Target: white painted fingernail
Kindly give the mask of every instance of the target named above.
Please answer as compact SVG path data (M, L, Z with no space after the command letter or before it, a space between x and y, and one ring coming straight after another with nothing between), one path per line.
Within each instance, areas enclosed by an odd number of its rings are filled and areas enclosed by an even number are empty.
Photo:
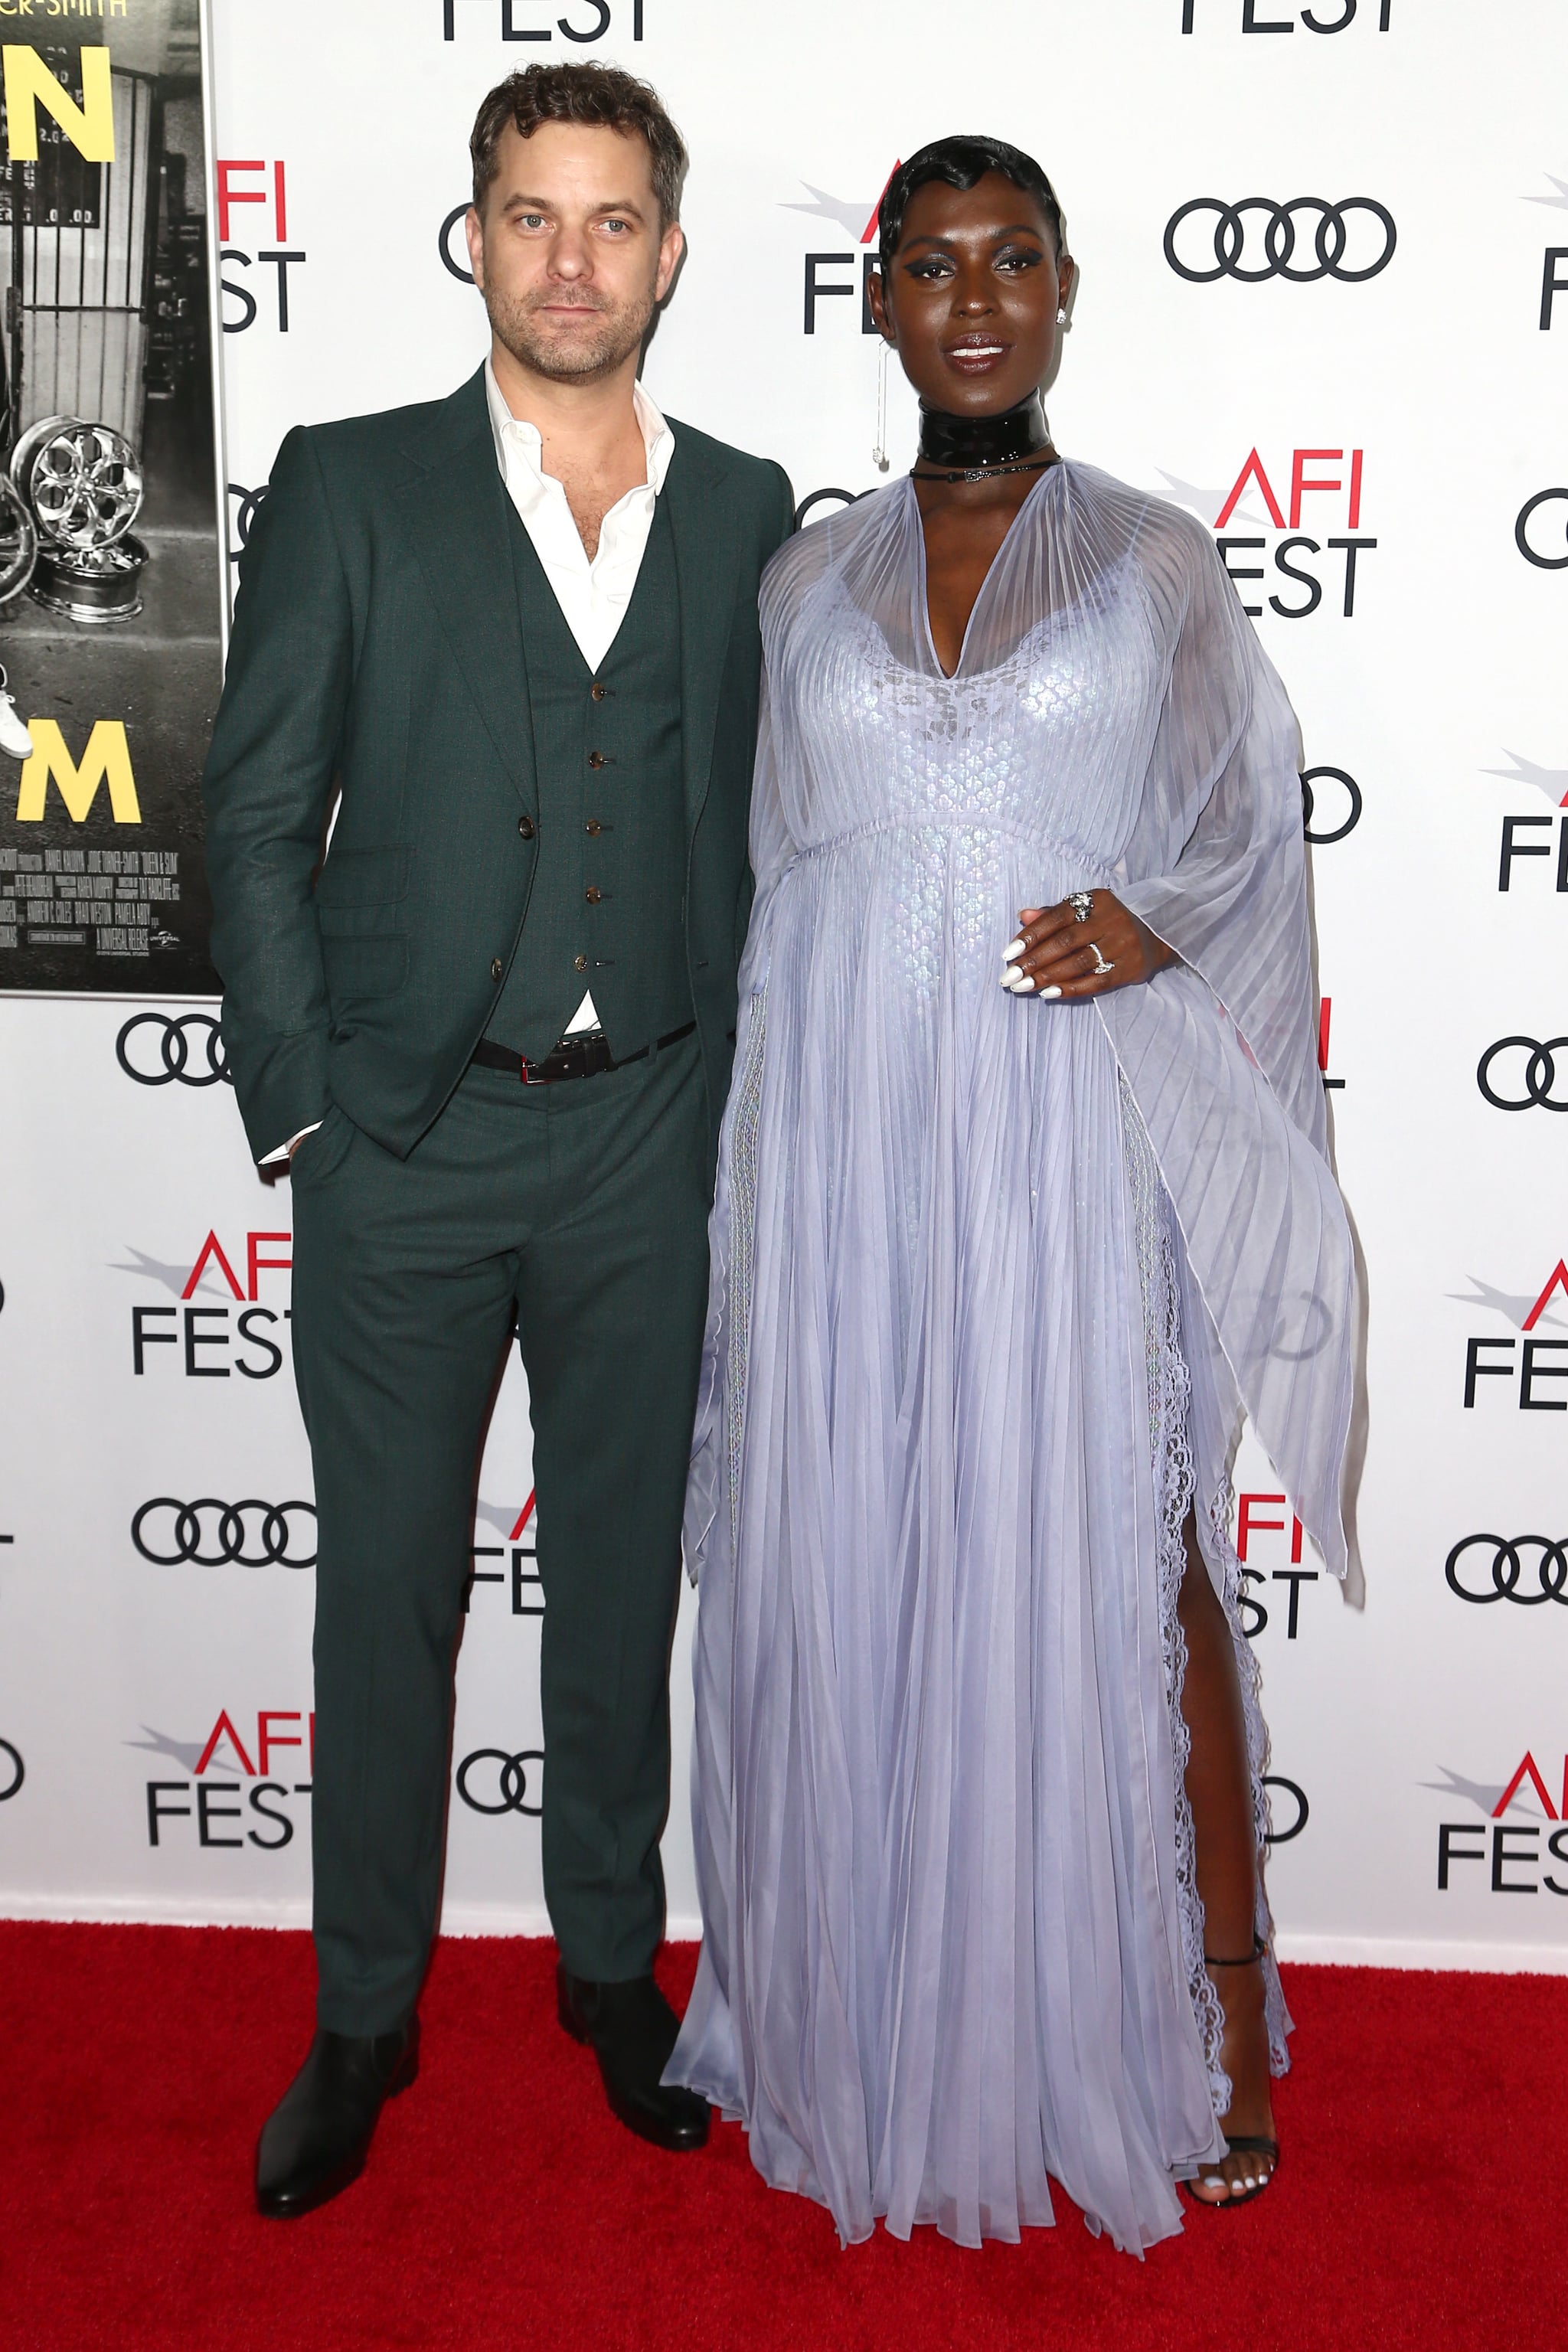
M1014 974L1005 984L1016 993L1035 993L1036 984L1031 976L1016 971Z
M1009 963L1013 962L1026 952L1026 942L1020 938L1016 938L1003 950L1003 961Z
M1038 990L1037 993L1044 999L1059 999L1063 993L1060 986L1053 985Z

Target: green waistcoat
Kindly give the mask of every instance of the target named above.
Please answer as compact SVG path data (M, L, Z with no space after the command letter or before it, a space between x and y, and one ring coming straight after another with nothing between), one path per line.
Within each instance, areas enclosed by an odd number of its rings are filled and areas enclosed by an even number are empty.
M527 914L486 1034L533 1061L557 1044L588 988L614 1054L623 1057L693 1018L685 943L684 899L687 845L683 783L679 613L674 548L666 499L659 498L629 607L604 662L591 671L575 642L523 524L506 500L527 672L539 799L538 863Z

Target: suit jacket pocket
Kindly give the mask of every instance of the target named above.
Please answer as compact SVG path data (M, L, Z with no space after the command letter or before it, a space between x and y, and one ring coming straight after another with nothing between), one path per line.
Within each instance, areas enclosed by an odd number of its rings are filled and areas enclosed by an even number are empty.
M384 847L331 851L316 882L316 897L319 908L369 907L396 903L406 898L409 883L410 853L406 847L395 845Z
M358 1131L335 1102L330 1106L317 1130L302 1138L289 1162L289 1171L293 1195L334 1174L347 1158Z
M406 939L401 934L336 936L322 927L321 947L329 995L334 1013L340 1013L349 1001L388 997L402 988L407 979L408 953Z

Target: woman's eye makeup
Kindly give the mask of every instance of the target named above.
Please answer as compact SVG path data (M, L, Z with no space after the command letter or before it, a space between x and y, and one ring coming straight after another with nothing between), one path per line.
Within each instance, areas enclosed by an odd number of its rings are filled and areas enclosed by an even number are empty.
M992 257L992 268L1009 275L1020 275L1041 265L1047 257L1039 248L1013 246ZM955 275L952 257L939 254L923 256L904 265L904 275L917 280L934 281Z

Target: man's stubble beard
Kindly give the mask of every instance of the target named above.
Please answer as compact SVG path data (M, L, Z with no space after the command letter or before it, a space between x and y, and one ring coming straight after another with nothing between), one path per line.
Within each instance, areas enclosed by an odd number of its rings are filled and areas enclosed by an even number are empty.
M641 345L652 318L655 305L651 287L645 298L613 306L582 305L600 321L596 331L565 343L535 326L533 312L554 296L519 299L487 288L484 298L490 324L497 338L518 362L540 377L558 383L589 384L614 375Z

